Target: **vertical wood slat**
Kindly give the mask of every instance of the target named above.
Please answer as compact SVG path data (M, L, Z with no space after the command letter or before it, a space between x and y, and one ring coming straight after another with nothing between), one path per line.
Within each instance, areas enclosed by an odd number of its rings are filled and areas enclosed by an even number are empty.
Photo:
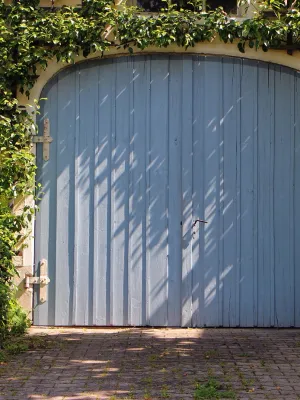
M256 268L254 256L254 247L255 243L254 236L254 218L255 206L254 202L255 196L254 192L256 189L254 186L255 178L253 161L255 144L255 131L256 107L257 95L256 91L257 87L257 69L252 62L244 60L242 65L241 108L241 147L240 151L241 163L241 217L240 221L241 227L241 265L240 288L240 324L243 326L254 326L254 272Z
M290 201L291 185L290 177L291 169L291 165L293 158L291 154L291 141L294 128L291 122L291 111L293 107L291 100L291 92L293 88L290 81L290 74L284 67L275 67L277 78L275 82L275 149L274 182L274 204L275 258L275 326L290 326L292 322L292 316L294 312L293 289L291 292L291 285L293 277L291 261L290 247L290 243L293 239L290 233L290 209L291 205ZM282 118L283 115L287 117Z
M220 152L220 97L221 93L220 88L221 78L220 80L222 63L212 57L207 57L205 61L205 76L204 129L204 157L203 162L205 163L204 184L204 218L208 223L204 225L204 262L203 266L204 272L204 303L205 307L204 316L204 326L219 326L219 312L218 308L219 288L219 226L220 222L219 217L219 189L220 160L219 156ZM199 170L202 165L198 165ZM198 162L201 162L199 158Z
M201 224L193 226L196 220L204 218L204 178L206 166L204 162L202 167L199 171L199 160L204 159L204 100L206 96L205 87L205 57L195 57L193 64L193 96L192 100L193 116L192 146L193 150L192 165L192 215L193 219L192 232L192 312L192 327L203 326L204 322L203 318L204 314L204 271L203 267L204 257L204 228Z
M193 60L189 59L183 58L182 65L182 115L180 128L182 133L181 151L182 163L181 180L182 184L182 264L181 311L181 325L189 327L192 326L192 301L193 291L192 268L192 237L193 197L193 107L190 106L192 101L193 93Z
M129 233L130 241L129 264L129 294L128 292L130 317L129 324L138 326L146 324L145 304L146 276L146 222L145 218L146 210L146 175L145 166L146 160L147 122L145 118L147 114L147 98L145 95L149 90L150 82L147 78L149 62L148 64L142 56L134 60L133 78L133 103L130 113L133 117L133 126L131 134L130 153L130 193L129 216L130 224Z
M258 320L258 303L257 305L258 297L258 237L257 239L258 231L258 165L258 73L260 66L258 61L255 66L255 71L253 79L254 94L253 97L253 157L252 161L253 169L253 232L253 326L257 326Z
M224 208L224 196L225 198L224 186L224 127L222 119L224 114L224 92L223 83L224 63L224 59L222 58L218 69L219 83L218 91L219 93L219 100L218 105L219 109L218 118L218 124L219 134L217 135L218 139L218 173L216 177L217 187L217 205L218 229L217 233L218 249L218 264L217 266L218 270L216 284L216 289L218 292L218 299L217 303L218 313L218 322L217 326L223 326L224 322L224 286L222 281L224 266L224 235L221 233L224 232L224 220L223 216Z
M239 60L239 66L237 78L236 105L237 109L236 118L236 134L237 138L236 147L236 270L235 277L236 289L235 302L236 314L236 318L235 322L236 326L241 326L241 318L240 320L241 312L240 300L241 298L241 288L240 284L241 280L241 208L242 210L241 201L241 149L242 139L241 135L242 123L242 109L241 105L242 95L242 80L243 60Z
M151 319L151 267L150 269L151 261L151 257L150 246L151 242L150 229L150 224L151 220L150 215L151 193L150 191L151 177L149 165L151 165L151 131L152 127L151 120L151 91L152 77L151 79L152 71L152 58L150 57L145 59L145 64L147 60L148 61L146 69L146 81L149 82L149 88L145 94L146 104L146 108L145 121L146 125L145 132L145 141L146 139L145 148L145 162L144 166L146 190L145 195L145 246L146 244L145 255L146 268L145 275L146 282L145 289L145 300L146 302L145 307L145 311L146 325L150 325Z
M76 233L78 237L77 291L78 289L75 316L77 325L87 325L92 323L92 282L94 259L94 254L93 249L94 241L93 237L94 229L94 171L95 167L94 158L95 113L97 108L96 104L97 96L97 86L95 82L98 78L97 68L93 65L87 68L80 68L79 93L79 113L75 118L79 118L78 159L78 175L76 175L78 196L78 208L77 212L78 226Z
M273 69L267 65L263 65L259 68L258 75L258 152L257 156L258 162L258 217L257 222L258 226L257 239L258 263L258 311L257 309L258 326L270 326L274 323L271 314L272 284L271 275L274 267L271 260L271 254L272 250L271 243L271 209L270 204L273 193L272 186L272 178L270 165L270 161L272 157L272 131L273 109L272 96L269 95L273 90L273 78L272 80Z
M289 249L290 259L289 268L290 266L290 272L289 285L290 289L289 310L290 313L289 318L289 322L286 323L291 326L295 326L295 309L296 305L295 300L296 286L296 282L295 280L296 276L295 269L296 271L295 258L295 224L297 223L294 218L295 212L294 193L295 195L295 155L294 151L295 147L295 131L296 133L295 124L295 113L298 111L295 108L295 78L294 74L291 74L291 71L287 69L286 71L289 76L289 85L291 86L290 95L290 136L290 147L289 192L289 219L290 225L289 229L290 243Z
M112 185L113 197L113 229L112 234L113 248L112 279L113 295L114 297L112 311L112 324L117 325L128 325L128 319L128 236L129 188L129 146L130 134L129 130L130 108L130 93L132 86L131 82L132 78L132 69L130 61L124 64L121 60L116 60L116 97L115 101L116 107L116 119L115 124L116 128L115 135L115 144L113 162L113 180Z
M149 303L150 301L150 325L156 325L163 326L167 325L167 312L168 256L167 251L168 231L167 233L168 223L167 207L168 197L167 193L168 187L168 108L169 72L169 62L168 58L153 58L151 65L151 85L150 116L151 120L150 137L150 156L148 168L149 170L149 242L149 264L151 267L149 272L150 284Z
M35 257L34 273L39 274L39 263L42 258L48 259L48 272L50 280L54 283L56 279L56 268L55 264L56 252L56 243L55 239L56 233L56 145L52 146L51 161L43 162L42 146L37 146L36 155L37 170L36 181L42 185L38 198L42 198L36 203L42 210L37 215L35 227ZM39 119L39 128L42 132L45 117L51 121L51 132L57 132L57 122L58 118L57 111L58 81L57 75L47 86L47 102L42 101L42 107ZM35 285L34 290L33 315L35 324L42 325L51 325L55 324L55 290L48 290L48 302L41 304L39 302L39 288ZM52 218L48 218L51 212Z
M237 193L236 189L237 181L237 123L236 123L239 113L239 102L237 101L240 91L240 66L239 59L234 62L226 60L223 64L223 89L224 97L223 110L224 110L221 121L224 131L223 156L224 154L223 167L223 248L224 256L223 269L221 273L221 283L223 287L223 325L230 327L238 325L238 316L236 308L237 286L237 270L238 266L237 253L237 231L238 227L237 206Z
M80 245L78 236L79 224L78 214L79 204L78 177L79 173L79 147L80 125L80 103L79 99L80 87L80 71L78 67L75 71L75 116L76 116L74 137L75 145L74 170L74 211L74 217L75 221L74 226L74 255L73 278L73 283L74 287L73 292L72 322L72 326L77 324L77 318L78 290L77 281L78 283L78 271L79 267L78 256Z
M108 224L108 231L110 235L106 237L109 242L110 252L108 253L109 257L109 285L107 285L107 291L109 292L109 296L107 296L107 313L109 313L109 324L112 325L113 323L114 307L114 299L115 295L113 278L114 279L113 273L114 259L114 242L113 238L114 234L114 207L115 203L114 188L114 163L116 143L116 102L117 90L116 85L117 65L115 62L111 64L112 75L111 98L111 120L110 151L110 186L108 190L110 191L110 218Z
M169 93L168 103L169 113L168 118L169 122L168 145L169 160L168 171L169 171L168 184L168 286L167 302L168 310L168 326L181 326L181 293L182 271L182 205L181 198L182 194L181 171L181 152L182 140L181 136L182 100L182 81L183 77L182 64L182 58L179 56L172 59L169 65Z
M111 71L111 64L105 61L101 66L98 66L97 89L98 94L97 113L97 130L95 138L95 163L94 204L94 267L93 288L94 298L93 321L93 325L103 325L110 324L110 309L109 305L110 287L110 258L111 216L111 144L112 116L113 108L111 107L113 94L112 89L113 86L112 81L114 77Z
M297 222L300 221L300 206L299 208L300 200L300 113L295 112L295 128L294 133L295 137L294 158L294 216L294 245L294 253L295 283L294 281L295 289L295 326L300 328L300 291L296 289L300 287L300 268L298 267L300 258L300 246L298 245L300 242L300 224ZM300 109L300 88L299 73L295 72L295 78L296 82L295 89L295 111Z
M36 308L35 324L110 324L208 326L291 326L300 324L295 285L299 281L297 239L298 194L299 190L297 145L299 141L298 115L294 115L298 102L298 87L294 93L295 74L286 69L252 61L235 60L210 57L151 56L96 62L75 67L62 73L49 84L42 96L49 99L42 108L42 117L49 114L53 141L49 164L43 162L38 148L39 179L46 189L36 223L37 233L35 259L48 258L50 270L49 302ZM196 226L194 239L191 234L193 219L209 219L207 226Z
M271 112L270 123L271 136L270 143L270 161L269 165L270 183L269 185L270 189L270 233L271 231L270 240L270 306L270 314L271 326L275 326L275 258L275 243L274 220L274 184L275 162L275 117L276 119L275 110L275 83L276 75L274 67L269 67L269 76L270 104L270 114Z
M73 286L74 244L74 197L75 193L73 175L74 177L74 155L75 149L74 144L74 130L76 118L74 103L76 98L75 83L75 74L67 70L59 76L57 98L57 106L58 110L62 109L64 113L58 121L57 128L57 137L60 138L56 141L57 147L57 198L59 199L56 203L57 210L56 215L57 226L56 233L56 254L55 263L57 271L55 285L55 325L69 325L72 321ZM64 118L67 113L68 118ZM54 129L51 124L50 129Z

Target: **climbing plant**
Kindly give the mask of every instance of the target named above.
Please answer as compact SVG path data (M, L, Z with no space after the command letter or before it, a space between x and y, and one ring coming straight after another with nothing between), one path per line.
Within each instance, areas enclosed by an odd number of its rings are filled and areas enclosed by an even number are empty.
M77 55L81 53L85 56L95 52L102 54L113 48L125 48L132 54L135 48L144 49L150 46L167 47L173 43L186 49L192 47L197 43L212 40L217 37L225 43L235 43L243 54L247 47L266 50L272 47L300 48L300 14L298 1L286 4L285 0L263 1L254 19L236 20L228 17L222 8L205 12L202 11L202 0L189 0L189 7L181 9L177 4L165 2L160 12L155 14L144 13L134 7L117 7L109 0L84 0L81 8L72 8L68 7L45 9L38 7L38 0L15 0L9 5L0 2L0 342L11 331L16 330L15 324L24 322L19 312L12 313L16 304L13 299L11 278L17 273L13 263L13 258L20 250L19 244L21 233L27 226L35 210L26 206L21 213L14 213L13 207L19 199L28 195L34 195L35 160L31 153L30 134L34 125L32 116L18 107L17 94L18 90L29 94L38 77L39 68L45 69L49 60L55 58L66 63L72 63ZM270 18L266 18L264 11L271 8L275 14ZM21 318L14 318L17 313Z

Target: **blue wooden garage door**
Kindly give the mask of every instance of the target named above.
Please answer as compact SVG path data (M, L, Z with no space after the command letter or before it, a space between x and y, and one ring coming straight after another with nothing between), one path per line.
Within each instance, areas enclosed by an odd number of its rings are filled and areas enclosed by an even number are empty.
M52 141L49 161L43 161L41 144L37 151L38 180L43 186L43 194L36 220L35 235L35 264L45 257L48 261L51 282L48 288L48 301L42 304L36 292L34 308L34 323L38 325L65 325L237 326L300 326L300 89L298 73L289 69L260 62L222 57L174 56L138 56L86 62L66 69L54 77L44 88L40 119L40 132L44 118L49 118Z

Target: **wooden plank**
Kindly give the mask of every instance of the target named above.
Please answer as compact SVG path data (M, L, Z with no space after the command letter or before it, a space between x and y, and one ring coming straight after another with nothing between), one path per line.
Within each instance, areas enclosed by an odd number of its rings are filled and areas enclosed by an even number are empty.
M108 235L110 232L110 236L108 236L110 247L110 251L108 254L109 259L108 262L110 267L109 272L109 286L107 286L107 290L109 290L109 324L112 325L113 323L114 307L114 298L115 298L113 277L114 257L114 242L113 238L115 226L114 217L115 196L114 187L114 160L116 149L116 83L116 79L117 63L113 59L111 66L112 79L111 94L112 97L111 102L112 111L111 109L111 125L110 148L110 224L108 227Z
M204 315L203 326L217 326L220 324L219 319L219 236L220 220L219 216L220 198L220 116L221 76L221 65L220 60L212 57L206 57L205 66L204 111L204 155L203 162L205 162L204 183L204 220L208 222L204 226L204 262L203 266L204 270Z
M294 280L295 306L295 326L300 328L300 292L298 289L300 286L300 268L298 267L300 260L300 246L298 245L300 242L300 224L297 222L300 221L300 115L299 111L295 113L295 128L294 133L295 137L294 144L294 188L295 186L294 194L294 235L294 272L295 276ZM299 73L295 71L295 110L300 110L300 86Z
M132 61L129 57L128 59L116 59L116 104L115 137L113 161L112 165L113 171L112 191L113 215L112 219L113 223L112 238L113 243L112 286L113 299L112 310L112 325L128 325L128 262L129 240L129 157L130 135L130 91L132 87L132 80L133 68Z
M243 60L241 86L241 147L240 151L241 163L241 220L240 218L241 252L240 287L240 322L241 326L253 326L255 321L254 278L256 266L256 262L254 253L255 239L255 226L254 222L255 204L254 184L255 180L254 155L256 143L255 145L257 86L257 69L251 61Z
M218 247L218 263L217 268L218 270L216 279L217 283L216 289L218 290L217 306L218 314L218 326L223 326L224 314L224 284L223 280L224 276L224 220L223 216L224 210L224 126L223 122L224 110L224 90L223 86L224 66L224 57L220 58L219 75L219 94L218 98L219 108L218 120L219 124L219 130L217 139L219 143L218 148L218 157L219 169L217 182L218 190L218 197L217 201L218 205L216 211L218 219L218 228L217 235L219 244Z
M289 272L289 292L290 296L289 301L289 316L288 327L295 327L295 295L296 291L295 280L296 269L295 260L295 208L296 206L294 202L295 184L295 113L298 111L295 108L295 86L294 71L287 68L284 68L289 76L289 84L291 89L289 93L290 107L290 113L287 117L290 123L290 145L289 149L290 153L289 176L289 233L290 237L289 248L290 259Z
M76 94L74 108L75 106L75 111L76 119L74 135L75 135L75 145L74 168L74 206L75 210L74 215L75 222L74 223L74 258L73 279L73 283L74 287L73 292L72 322L72 326L77 324L77 315L78 293L78 288L77 284L78 280L79 258L80 244L78 232L79 230L80 222L77 217L79 208L79 189L78 191L79 183L78 179L79 173L79 147L80 125L80 99L79 95L80 91L80 71L77 65L74 74L75 72L75 92Z
M240 60L239 65L239 81L237 90L238 92L237 103L236 133L237 139L236 148L236 221L237 225L236 246L236 277L235 281L236 293L235 299L236 298L235 306L236 310L236 326L240 326L241 323L240 318L240 293L241 271L241 138L241 128L242 124L241 115L241 84L243 60Z
M48 299L46 303L39 304L39 288L35 285L34 292L34 299L33 320L35 325L55 325L55 294L56 268L55 264L56 244L56 203L57 199L56 192L56 154L57 138L56 134L57 130L57 97L58 93L57 76L47 84L42 93L41 98L47 98L47 101L42 102L41 112L38 119L39 136L43 131L44 118L49 118L51 125L51 134L53 138L53 142L51 145L52 152L50 160L46 162L43 161L42 145L37 145L36 157L37 169L36 181L42 185L41 194L41 200L37 203L40 208L36 215L35 230L35 241L34 272L39 275L39 263L42 258L48 259L48 270L50 281L48 288Z
M291 235L291 217L292 211L290 199L292 189L292 185L290 175L293 168L293 157L291 153L291 142L293 142L293 123L291 120L291 113L294 106L290 95L293 90L292 77L290 71L284 68L275 67L276 78L275 81L275 153L274 176L274 203L275 267L275 325L279 327L293 325L294 315L293 258L290 249L290 244L293 239Z
M188 58L184 57L182 61L182 98L181 102L182 110L182 119L181 123L182 137L181 143L182 159L181 173L182 189L182 275L181 298L182 305L181 320L181 326L188 327L192 327L192 296L193 292L192 279L192 221L193 205L192 201L193 191L193 102L193 58Z
M145 287L146 291L146 325L150 325L151 321L151 238L150 233L151 213L149 212L150 208L151 200L150 186L151 178L151 170L148 165L151 165L151 156L152 158L151 149L151 82L151 61L152 59L150 55L145 61L148 65L146 69L146 80L149 86L146 95L145 93L146 105L146 110L145 121L146 125L145 138L146 141L145 146L145 167L146 189L145 204L146 202L145 231L146 257L146 269L145 273L146 283Z
M132 93L130 114L132 118L132 126L130 145L130 180L129 217L130 221L129 234L130 239L129 288L129 325L140 326L146 324L146 160L147 102L146 94L149 90L150 82L147 78L149 65L144 57L138 57L134 59L134 64L132 81L133 87Z
M205 57L195 57L193 64L193 145L193 223L198 219L204 219L204 177L206 166L204 159L204 113L205 109L204 105L205 93L204 89L205 83L205 76L204 72L205 64ZM192 297L193 304L192 311L192 327L199 327L204 325L204 270L203 266L204 260L204 225L195 225L192 231Z
M168 223L167 205L168 201L168 115L169 60L165 57L152 56L151 61L151 77L150 126L149 171L149 233L148 242L149 250L150 298L150 314L149 316L150 324L154 326L167 326L167 320L168 260L167 245L168 237L167 233Z
M57 272L55 283L55 325L68 325L72 323L73 281L74 251L74 212L75 208L74 197L75 193L74 189L74 165L75 143L74 131L76 120L75 109L74 104L76 97L75 75L73 70L67 70L60 74L58 78L58 92L57 105L58 115L56 143L57 176L56 181L57 190L56 231L56 254L55 263ZM50 157L52 158L52 151Z
M181 201L182 193L181 170L181 151L182 141L181 134L182 112L182 81L183 77L182 64L182 57L179 56L170 58L169 69L169 97L168 101L169 109L169 130L168 134L169 138L169 144L168 151L169 155L168 159L169 163L168 168L169 173L168 200L168 326L181 326L181 294L182 272L182 206Z
M223 326L228 327L233 327L238 325L238 317L236 304L237 300L238 288L237 280L239 264L238 263L237 238L238 233L239 219L237 208L238 195L237 184L238 172L237 167L238 163L237 150L240 127L238 123L240 109L239 105L240 91L240 76L241 72L240 65L240 60L233 61L226 58L223 62L223 111L220 123L224 131L223 155L224 153L223 172L223 228L222 232L224 257L222 270L220 270L221 278L220 284L223 286Z
M76 325L88 325L92 323L93 318L92 314L93 306L93 277L94 255L93 249L94 241L94 171L95 167L94 148L95 122L97 118L97 108L98 92L96 83L98 78L97 66L93 63L86 67L79 67L79 104L79 130L76 159L77 158L76 182L77 200L78 201L75 214L77 225L76 233L77 237L77 255L76 286L77 300L75 316Z
M258 326L270 326L274 324L271 315L271 305L274 300L271 295L272 291L272 277L274 267L271 260L272 244L272 231L271 224L272 214L270 206L273 198L272 181L272 166L271 162L273 149L273 132L274 106L274 72L273 68L266 64L261 63L258 72L258 128L257 132L258 142L258 168L259 172L258 179L258 228L257 239L258 261Z
M270 66L269 71L269 79L270 97L271 95L270 104L270 111L271 115L270 126L271 131L270 146L270 161L269 165L270 171L270 228L271 235L270 240L270 308L271 316L270 314L271 327L275 326L275 247L274 222L275 218L274 213L274 179L275 167L274 169L275 161L275 83L276 75L274 66Z
M98 73L97 80L98 88L96 102L97 106L95 124L95 148L94 152L95 162L94 195L94 260L93 283L93 325L110 325L110 269L111 251L110 247L111 229L111 147L112 125L112 114L115 102L114 92L112 91L114 78L112 71L112 61L108 60L103 61L97 65Z
M258 214L258 128L257 130L258 122L258 78L259 62L252 61L252 68L254 69L253 86L254 90L253 99L254 104L253 107L253 171L253 267L252 265L253 271L253 326L256 327L258 319L258 218L261 218Z

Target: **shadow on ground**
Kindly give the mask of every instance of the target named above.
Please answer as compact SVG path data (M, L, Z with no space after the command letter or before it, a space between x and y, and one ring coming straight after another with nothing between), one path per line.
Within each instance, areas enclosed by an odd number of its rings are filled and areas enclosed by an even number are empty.
M239 399L300 399L300 330L194 329L82 329L47 329L31 328L28 341L38 340L39 345L22 354L15 356L7 363L0 366L0 399L112 399L194 399L196 383L204 383L212 379L221 384L218 398L222 398L222 390L229 390Z

